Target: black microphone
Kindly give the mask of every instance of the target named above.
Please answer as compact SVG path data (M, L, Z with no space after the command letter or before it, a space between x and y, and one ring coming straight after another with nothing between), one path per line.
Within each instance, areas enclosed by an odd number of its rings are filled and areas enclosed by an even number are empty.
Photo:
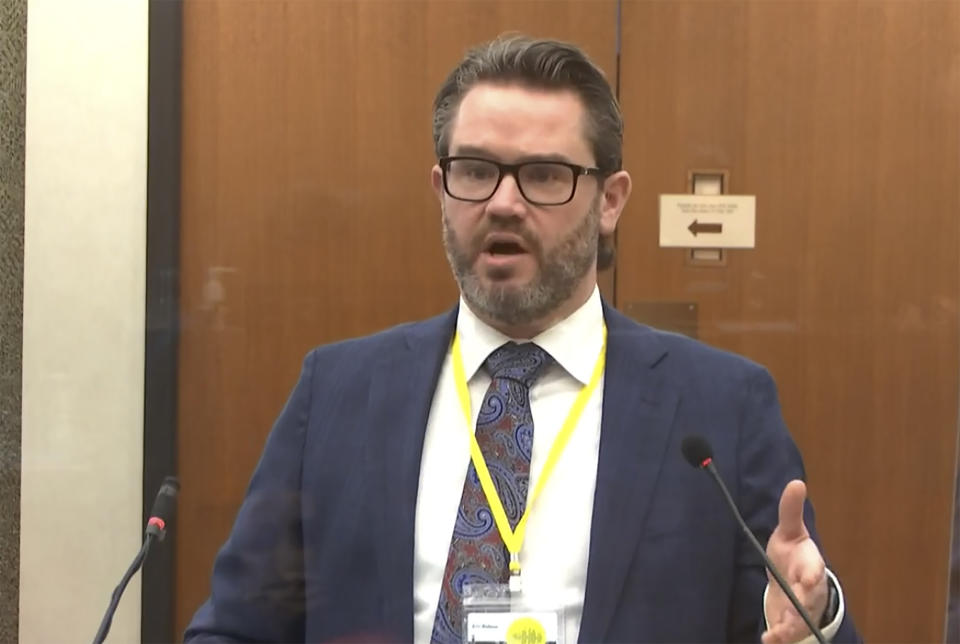
M165 536L167 523L175 513L176 505L176 499L180 486L176 477L168 476L164 480L154 502L145 532L145 537L142 547L123 576L119 584L114 590L109 604L93 641L94 644L102 644L108 634L113 618L121 597L133 575L140 569L154 540L161 541Z
M766 566L812 633L820 644L827 644L819 628L815 627L812 619L767 555L764 548L757 540L743 519L727 488L713 464L713 455L711 445L703 436L691 435L684 438L681 444L681 450L685 458L693 467L705 470L710 474L721 490L732 513L736 519L741 529L755 549L761 556Z
M145 532L145 536L152 535L162 541L166 533L166 523L175 514L176 506L176 498L180 488L177 477L169 476L164 479L152 508Z

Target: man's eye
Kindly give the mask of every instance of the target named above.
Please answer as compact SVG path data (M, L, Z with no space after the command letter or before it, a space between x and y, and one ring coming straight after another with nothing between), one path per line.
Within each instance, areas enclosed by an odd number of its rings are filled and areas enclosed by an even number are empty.
M478 178L486 178L492 176L493 174L492 170L488 167L479 166L468 169L468 174L473 177Z
M460 161L453 167L454 173L463 177L478 180L488 179L497 175L497 171L496 167L486 163L480 162L464 162Z
M535 165L533 166L527 166L525 174L527 179L535 182L546 183L557 181L559 177L559 173L557 167L549 165Z

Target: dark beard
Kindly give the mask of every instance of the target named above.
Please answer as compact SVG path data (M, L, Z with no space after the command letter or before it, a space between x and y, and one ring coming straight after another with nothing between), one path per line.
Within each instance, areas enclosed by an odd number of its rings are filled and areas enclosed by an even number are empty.
M448 223L446 212L443 213L443 235L446 254L463 297L477 314L510 326L525 325L547 317L571 297L583 278L595 263L598 243L600 212L598 199L588 211L578 226L553 249L545 253L539 240L523 227L519 219L503 219L480 230L475 234L469 249L465 249ZM529 252L537 259L538 269L530 283L520 286L484 285L474 271L474 264L482 249L483 240L492 231L509 232L522 236Z

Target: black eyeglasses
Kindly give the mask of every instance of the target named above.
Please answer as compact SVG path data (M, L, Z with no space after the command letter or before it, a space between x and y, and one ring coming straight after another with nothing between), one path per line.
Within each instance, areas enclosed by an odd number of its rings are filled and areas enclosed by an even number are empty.
M576 191L578 178L583 175L601 176L601 169L557 161L533 161L516 164L505 164L479 157L459 156L449 156L438 159L443 173L444 190L453 198L464 201L481 202L490 199L496 192L505 174L513 176L523 197L531 204L544 206L561 205L571 201Z

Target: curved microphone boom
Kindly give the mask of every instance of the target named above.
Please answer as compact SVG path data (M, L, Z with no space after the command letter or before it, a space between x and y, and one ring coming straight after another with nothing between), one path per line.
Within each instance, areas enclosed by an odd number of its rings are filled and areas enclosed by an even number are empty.
M176 477L168 476L164 480L152 507L150 516L147 523L143 545L112 594L111 599L92 644L102 644L108 634L113 618L121 597L129 582L142 565L154 540L161 541L165 538L167 522L172 518L176 508L176 499L180 486Z
M791 603L808 627L813 635L820 644L827 644L819 628L815 627L812 619L793 592L789 585L774 565L745 522L727 488L713 464L713 454L711 445L704 437L697 435L689 435L682 440L681 450L685 458L693 467L707 471L720 489L730 509L741 529L763 560L766 567L789 599Z

